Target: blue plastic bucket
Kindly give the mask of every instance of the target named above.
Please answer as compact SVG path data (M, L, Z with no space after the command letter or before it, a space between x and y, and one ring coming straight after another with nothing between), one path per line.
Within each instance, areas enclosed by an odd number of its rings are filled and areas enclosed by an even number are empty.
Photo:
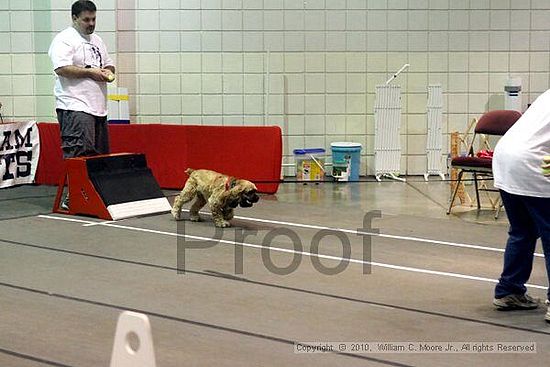
M350 172L348 180L351 181L359 181L360 163L360 157L362 146L360 143L346 142L335 142L331 144L332 157L333 163L336 162L350 161Z

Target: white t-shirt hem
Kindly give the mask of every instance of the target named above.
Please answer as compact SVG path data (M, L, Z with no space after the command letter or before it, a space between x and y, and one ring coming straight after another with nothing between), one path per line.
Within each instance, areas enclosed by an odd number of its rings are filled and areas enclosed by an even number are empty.
M495 182L494 185L495 187L504 191L511 194L522 196L536 197L545 198L550 198L550 194L549 192L543 193L535 191L530 191L519 189L520 188L506 186L500 183ZM549 186L550 184L550 179L549 181Z

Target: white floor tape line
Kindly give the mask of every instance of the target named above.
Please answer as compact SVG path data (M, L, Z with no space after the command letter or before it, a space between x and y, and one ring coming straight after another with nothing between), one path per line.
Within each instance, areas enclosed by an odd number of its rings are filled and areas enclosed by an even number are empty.
M504 249L496 248L487 246L483 246L436 240L417 237L404 236L379 233L370 233L373 236L407 241L411 241L437 245L442 245L454 247L497 252L504 253ZM272 224L318 230L325 230L338 231L345 233L356 235L364 235L369 234L368 232L364 232L342 228L338 228L314 225L289 222L250 217L239 216L235 216L234 219L255 222ZM535 253L534 256L544 258L544 254L540 253ZM206 215L211 215L210 213L201 211L200 213ZM189 209L181 209L185 212L189 212Z
M119 316L116 329L111 360L110 367L156 367L154 348L150 323L148 317L144 314L128 311L124 311Z
M459 243L415 237L395 235L380 233L370 233L373 236L392 239L417 242L435 245L441 245L460 248L464 248L476 250L504 253L504 249L486 246ZM318 230L325 230L338 231L344 233L355 235L368 235L368 232L363 232L355 230L314 225L289 222L250 217L236 216L234 218L240 220L263 223L274 224L293 227ZM87 226L93 226L102 225L106 223L115 223L118 221L94 222L87 222L86 220ZM63 218L63 220L78 222L81 220L68 218ZM544 254L540 253L535 253L534 256L537 257L544 258ZM199 212L204 215L212 215L208 212L203 212ZM38 217L49 217L46 215L38 215ZM187 212L190 210L182 209L183 212Z
M416 237L403 236L379 233L370 233L372 235L378 237L395 239L407 241L411 241L439 245L488 251L499 252L503 253L504 249L475 245L458 243L438 240L427 239ZM256 222L274 224L320 230L326 230L339 231L345 233L357 235L365 235L369 233L360 231L341 228L336 228L313 225L295 223L282 221L278 221L248 217L236 216L233 218ZM535 253L535 256L540 257L544 257L544 254L539 253Z
M97 222L86 224L85 223L84 227L89 227L101 225L108 223L115 223L118 221L105 221L101 222Z
M335 256L319 254L315 254L308 252L279 248L271 246L269 251L297 254L310 257L316 257L322 259L334 260L340 262L348 260L351 263L365 265L370 265L389 269L441 276L470 280L495 283L499 280L457 273L439 271L375 262L370 262L357 259L347 259ZM127 230L143 232L190 239L195 240L208 241L212 241L211 238L189 235L184 235L176 233L128 226L113 224L114 223L101 222L102 226ZM225 240L221 239L217 242L235 246L240 246L260 249L264 246L255 244ZM76 222L83 224L98 223L82 220L78 220L61 217L46 215L40 215L37 217L48 219L59 220L63 221ZM545 286L532 284L526 284L527 287L546 290L549 287Z

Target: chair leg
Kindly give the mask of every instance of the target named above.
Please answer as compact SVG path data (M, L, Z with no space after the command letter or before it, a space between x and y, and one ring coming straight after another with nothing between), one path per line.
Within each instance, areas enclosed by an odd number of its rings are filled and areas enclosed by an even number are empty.
M478 182L477 175L475 172L473 173L475 188L476 194L477 208L478 210L481 209L479 194Z
M458 175L456 184L455 189L452 196L450 204L448 210L446 214L450 214L451 210L455 200L464 171L460 171Z

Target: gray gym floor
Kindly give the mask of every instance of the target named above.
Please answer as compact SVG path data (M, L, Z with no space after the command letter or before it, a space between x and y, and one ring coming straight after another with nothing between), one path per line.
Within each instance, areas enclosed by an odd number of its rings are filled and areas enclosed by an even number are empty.
M277 195L264 195L252 209L238 209L232 227L223 231L220 243L201 241L203 248L183 250L192 241L217 235L207 212L200 223L175 222L169 213L109 222L87 217L50 214L56 188L44 186L23 186L0 191L0 366L109 366L117 318L123 309L146 313L151 321L157 366L489 366L548 366L550 324L544 323L545 306L533 311L497 312L491 305L493 289L501 270L507 227L505 212L495 221L492 210L459 209L445 215L450 186L433 177L428 184L418 177L411 177L407 183L389 181L352 183L282 184ZM537 353L357 353L349 350L339 353L294 353L295 342L378 343L462 342L466 343L533 342ZM529 293L545 300L547 283L542 256L536 256ZM326 270L342 263L343 241L349 241L352 259L341 273L329 275ZM382 216L371 221L379 235L361 236L365 215L379 209ZM311 246L318 238L320 258L311 254ZM285 275L272 267L285 268L295 263L296 268ZM234 244L240 236L246 236L242 246ZM165 192L172 202L175 192Z

